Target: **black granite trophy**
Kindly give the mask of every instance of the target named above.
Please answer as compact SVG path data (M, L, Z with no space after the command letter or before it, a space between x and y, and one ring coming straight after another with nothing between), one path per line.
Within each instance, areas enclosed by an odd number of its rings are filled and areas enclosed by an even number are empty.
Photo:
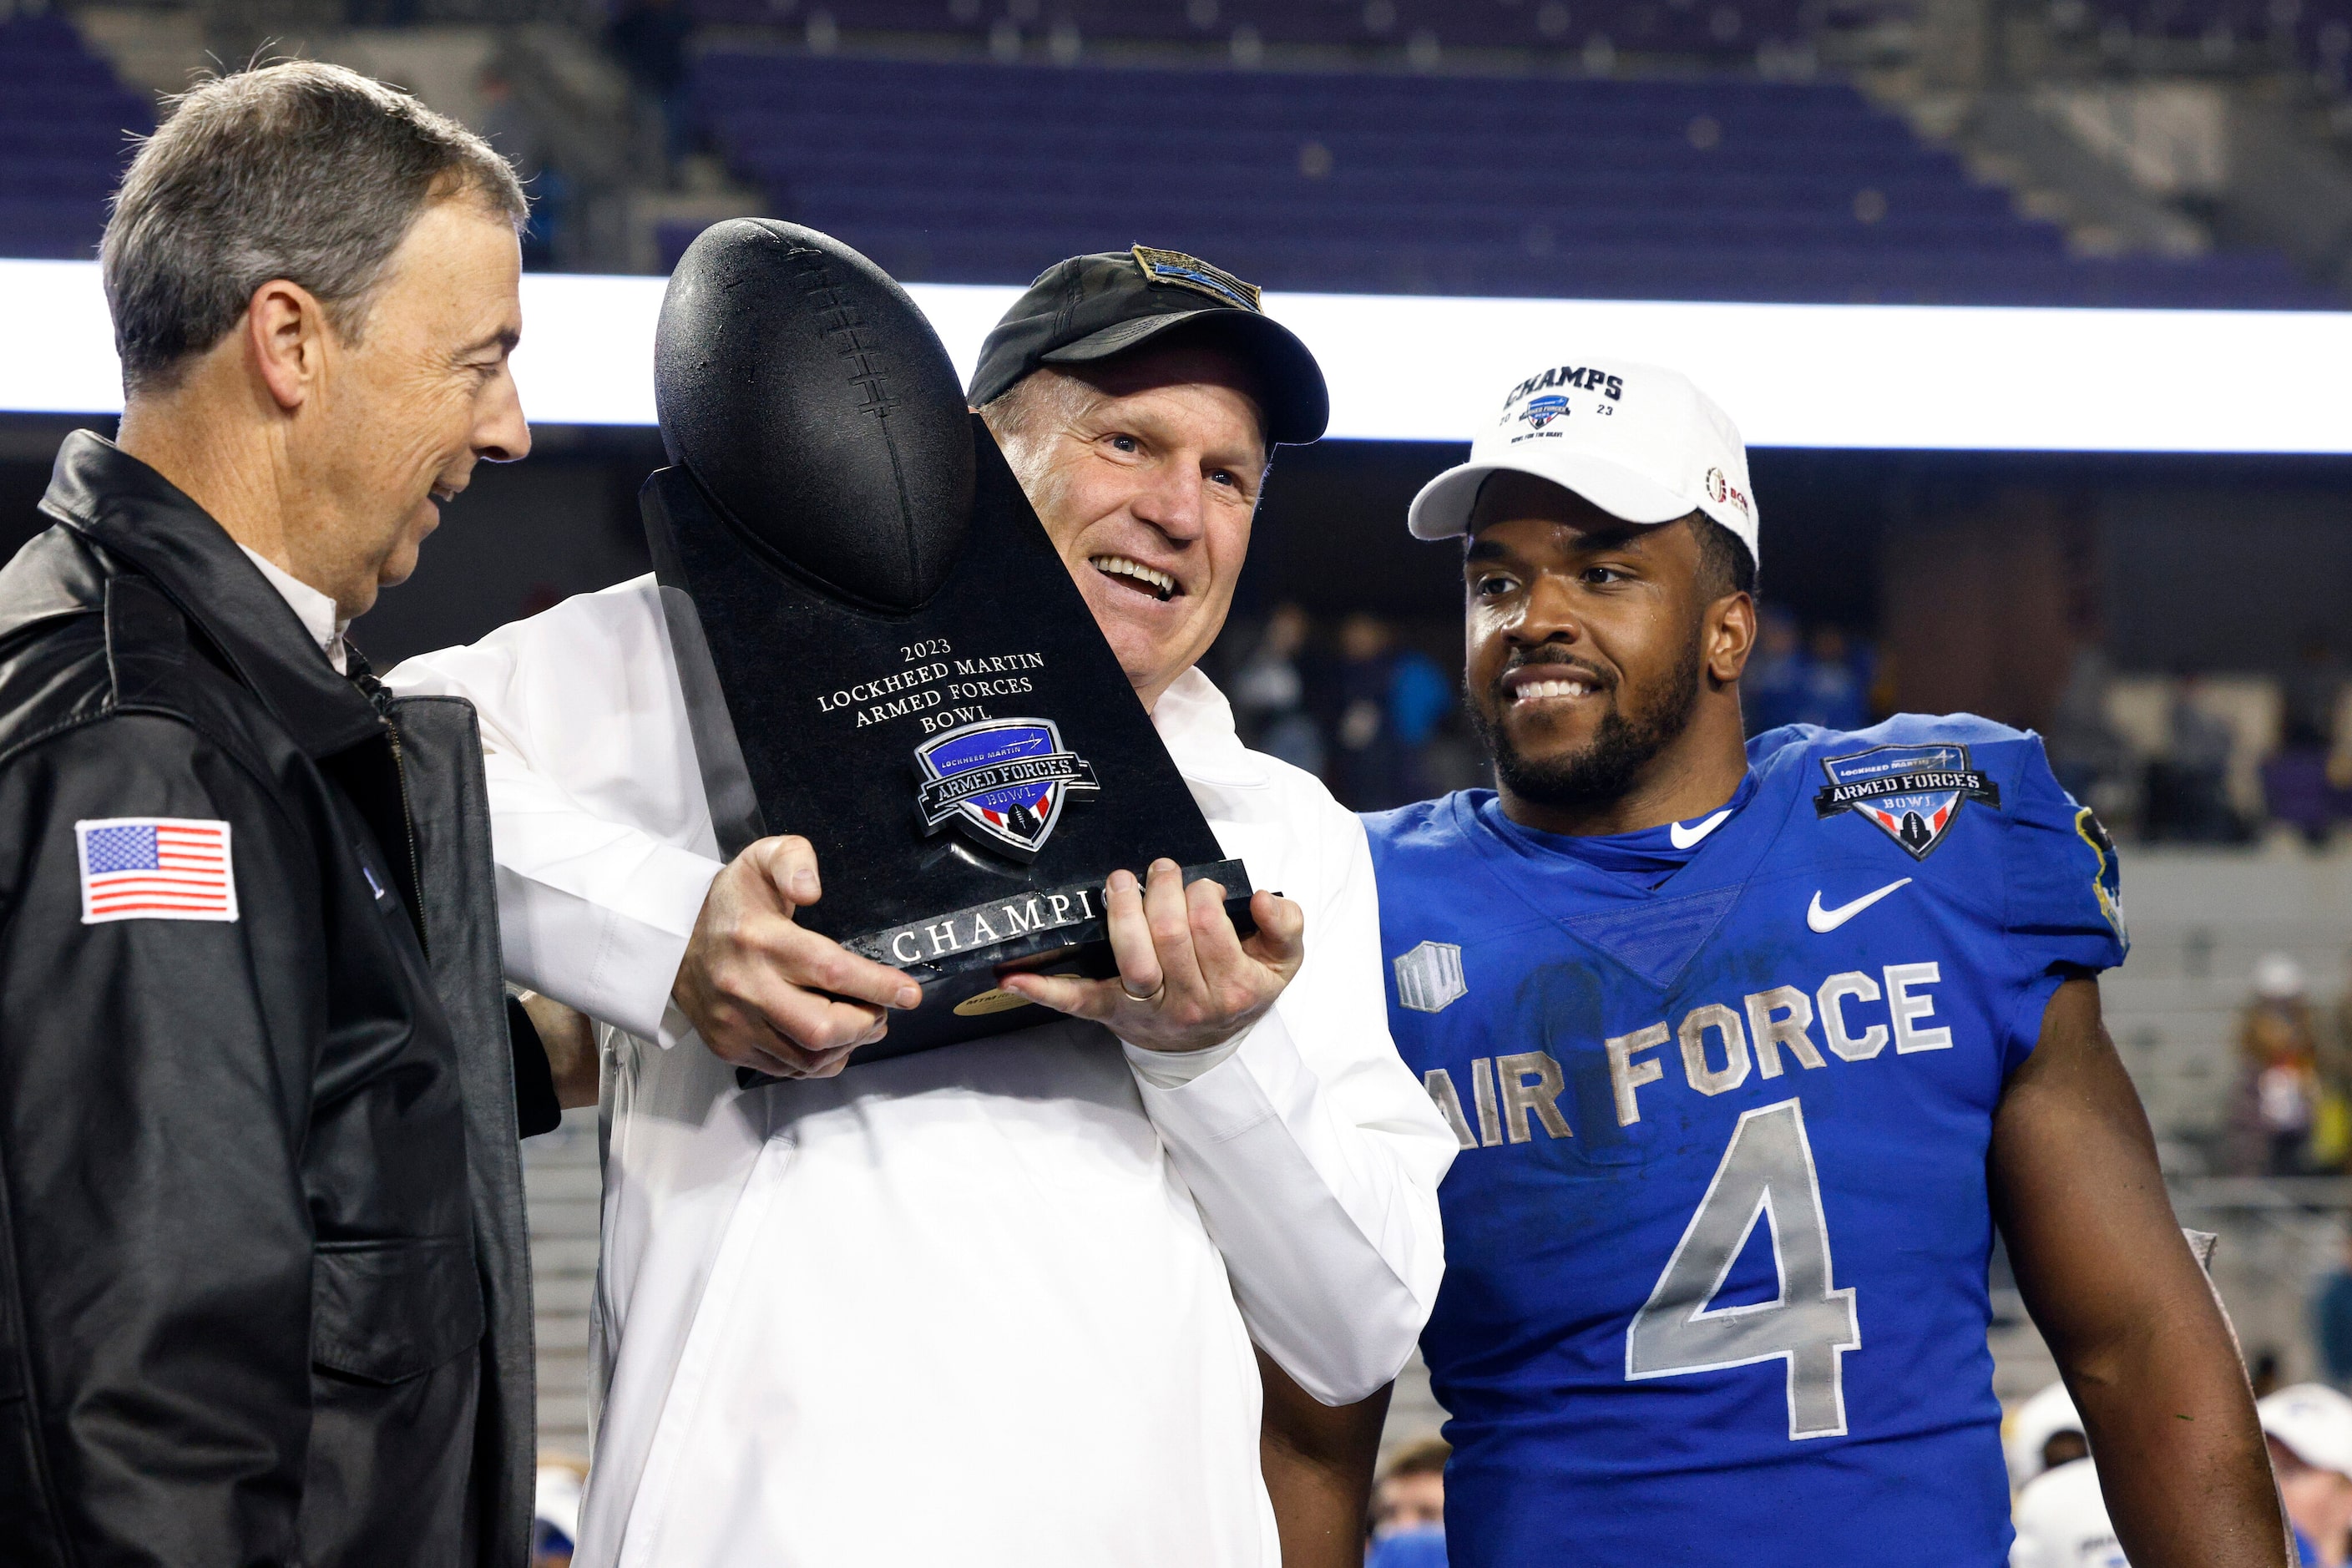
M670 280L656 338L656 400L668 467L648 479L640 500L719 845L729 857L767 833L798 833L814 844L826 891L802 921L921 983L925 1000L851 1062L892 1057L1043 1022L1045 1015L998 984L1017 968L1105 977L1114 972L1101 904L1106 877L1166 858L1223 886L1238 930L1250 931L1245 870L1224 857L987 427L970 412L944 347L906 292L866 258L826 236L781 221L741 218L710 227L688 248Z

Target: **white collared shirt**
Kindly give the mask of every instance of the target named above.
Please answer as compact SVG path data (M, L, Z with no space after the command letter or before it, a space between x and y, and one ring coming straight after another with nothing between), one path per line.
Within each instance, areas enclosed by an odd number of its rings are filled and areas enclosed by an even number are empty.
M1457 1145L1389 1038L1371 868L1362 827L1310 776L1241 747L1223 698L1195 670L1162 696L1153 721L1226 853L1306 909L1307 962L1274 1009L1227 1050L1189 1059L1124 1048L1099 1026L1071 1021L744 1092L667 1002L707 886L720 866L657 592L650 576L571 601L475 644L408 661L387 679L396 689L466 695L481 711L509 974L605 1021L605 1189L592 1383L602 1403L578 1561L586 1568L951 1562L1022 1568L1276 1568L1279 1549L1258 1462L1260 1394L1253 1340L1319 1397L1351 1402L1394 1376L1433 1305L1443 1260L1435 1189Z
M347 674L347 653L343 638L350 621L341 616L336 600L284 571L266 557L239 542L237 546L290 607L339 674Z

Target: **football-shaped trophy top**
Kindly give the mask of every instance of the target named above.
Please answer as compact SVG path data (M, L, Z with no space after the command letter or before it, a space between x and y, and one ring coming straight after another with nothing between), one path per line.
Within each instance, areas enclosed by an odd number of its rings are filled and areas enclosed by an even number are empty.
M734 220L709 229L687 251L669 288L656 342L656 395L670 466L649 477L640 500L715 837L725 856L772 832L805 837L823 868L826 897L797 913L799 922L916 980L925 999L858 1055L862 1062L1000 1033L1039 1017L1002 979L1020 967L1105 977L1115 971L1101 900L1106 877L1165 857L1223 887L1236 930L1250 930L1247 868L1226 857L984 421L969 411L945 351L906 292L863 258L821 233L773 220Z
M904 289L861 255L826 235L781 220L741 218L706 229L684 253L667 289L656 341L656 403L667 457L689 471L725 519L766 559L848 600L885 612L909 612L930 601L955 565L973 508L974 445L962 390L944 345Z

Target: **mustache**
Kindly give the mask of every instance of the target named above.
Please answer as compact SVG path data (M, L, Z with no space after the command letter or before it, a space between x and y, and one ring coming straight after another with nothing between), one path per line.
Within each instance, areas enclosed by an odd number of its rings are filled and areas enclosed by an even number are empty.
M1597 692L1612 691L1621 683L1615 673L1555 647L1543 646L1512 654L1496 677L1491 688L1497 695L1501 693L1505 679L1519 669L1536 666L1553 667L1575 672L1586 678Z

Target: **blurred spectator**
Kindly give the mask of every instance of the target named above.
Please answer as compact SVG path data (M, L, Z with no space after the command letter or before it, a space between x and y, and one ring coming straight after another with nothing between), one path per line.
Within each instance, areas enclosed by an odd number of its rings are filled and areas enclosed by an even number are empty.
M2242 1173L2288 1175L2305 1173L2318 1089L2315 1030L2302 967L2284 953L2266 954L2254 967L2252 994L2241 1016L2239 1039L2244 1074L2236 1117L2239 1148L2236 1163Z
M2320 1105L2313 1152L2314 1163L2331 1171L2352 1168L2352 951L2347 951L2347 984L2329 1018L2330 1026L2321 1029L2316 1045Z
M1306 685L1300 664L1311 629L1307 613L1296 604L1286 603L1276 607L1256 647L1234 677L1231 695L1244 743L1321 777L1328 763L1322 734L1306 705Z
M2129 768L2129 752L2107 715L2113 672L2104 649L2093 642L2079 646L2070 665L2068 678L2044 734L2047 754L2059 783L2075 800L2099 810L2103 816L2113 815L2114 798Z
M2201 705L2200 676L2190 671L2180 676L2171 694L2168 719L2168 748L2167 754L2149 763L2143 828L2147 838L2198 843L2242 842L2245 829L2227 800L2227 776L2235 739L2229 723Z
M2053 1383L2016 1407L2003 1422L2003 1448L2012 1488L2021 1491L2044 1471L2087 1456L2089 1450L2079 1415L2063 1383Z
M579 1461L559 1456L549 1456L538 1466L531 1568L568 1568L572 1559L586 1467Z
M1410 1446L1399 1454L1374 1487L1371 1511L1372 1545L1367 1558L1367 1568L1444 1568L1446 1562L1444 1526L1444 1471L1451 1448L1443 1440L1433 1438Z
M688 62L686 45L694 25L681 0L623 0L606 33L609 46L641 102L656 116L663 132L665 155L672 164L693 150L691 99L688 89Z
M2336 1268L2323 1281L2313 1300L2311 1310L2313 1334L2327 1381L2340 1388L2352 1384L2352 1234L2347 1234Z
M1454 705L1453 685L1433 659L1414 649L1395 647L1391 628L1377 616L1359 611L1343 620L1339 632L1339 662L1335 675L1332 789L1342 803L1358 811L1383 810L1421 799L1428 793L1420 754Z
M2335 713L2343 688L2343 671L2325 637L2313 635L2300 645L2296 662L2281 682L2282 727L2280 750L2263 763L2263 776L2268 811L2273 819L2295 828L2315 849L2325 846L2333 819L2340 814L2341 794L2329 773L2335 742Z
M1806 723L1844 731L1862 728L1870 723L1874 661L1868 647L1853 644L1841 627L1826 623L1816 626L1808 638L1793 616L1775 605L1760 611L1757 649L1741 680L1743 709L1750 735L1791 723Z
M553 265L552 230L562 210L561 178L548 165L546 140L537 121L517 100L511 78L501 62L495 58L478 74L476 87L482 108L480 132L515 168L531 198L530 217L520 242L526 270L545 270Z
M2333 748L2337 709L2344 685L2344 670L2324 633L2308 634L2298 646L2296 663L2281 682L2283 747L2315 749L2324 755Z
M2028 1484L2014 1505L2015 1539L2010 1559L2011 1568L2130 1568L2117 1542L2092 1461L2079 1457L2051 1468Z
M1824 623L1815 627L1811 636L1802 685L1801 720L1835 731L1863 729L1869 723L1868 694L1871 684L1866 651L1851 646L1843 628Z
M1801 627L1793 616L1775 604L1761 607L1756 651L1742 675L1740 689L1748 734L1758 734L1801 721L1805 683L1806 665Z
M2343 1568L2352 1536L2352 1399L2323 1384L2305 1384L2284 1389L2259 1401L2258 1410L2269 1444L2283 1500L2303 1563L2326 1568Z

